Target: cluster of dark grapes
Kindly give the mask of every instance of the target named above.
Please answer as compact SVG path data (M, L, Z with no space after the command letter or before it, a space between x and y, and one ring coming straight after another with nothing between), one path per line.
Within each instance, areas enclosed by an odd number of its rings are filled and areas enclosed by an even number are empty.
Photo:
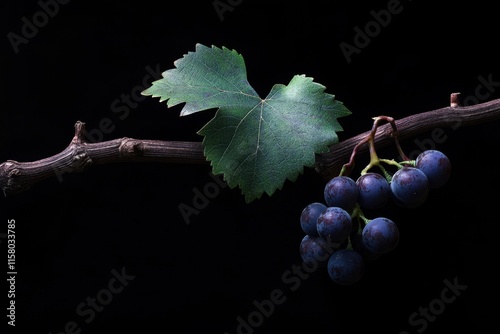
M336 283L343 285L351 285L360 280L365 270L365 261L375 259L392 251L399 242L399 229L395 222L386 217L366 218L362 211L382 209L391 199L398 205L405 208L415 208L424 203L430 190L443 186L449 178L451 166L448 157L439 150L425 150L414 160L404 161L392 175L386 172L385 175L374 172L366 171L355 180L349 176L341 175L334 177L324 186L324 202L314 202L304 208L300 216L300 225L305 234L300 245L300 255L305 263L322 267L326 266L330 278Z

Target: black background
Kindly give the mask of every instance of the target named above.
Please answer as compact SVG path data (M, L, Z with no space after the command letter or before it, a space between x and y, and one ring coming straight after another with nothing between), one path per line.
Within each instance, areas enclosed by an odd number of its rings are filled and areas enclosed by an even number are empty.
M295 182L286 182L282 190L247 205L237 189L222 188L187 225L178 208L181 203L192 205L194 193L212 182L209 165L123 164L96 166L81 174L68 174L41 182L26 192L0 199L2 233L6 233L8 218L16 221L17 278L16 285L16 332L59 333L73 320L82 333L141 333L155 330L182 333L273 333L291 330L311 333L410 332L439 333L461 329L470 333L482 333L495 324L497 279L494 270L498 252L497 189L500 181L494 169L498 144L498 121L445 131L446 139L432 145L449 155L453 168L448 185L431 192L425 205L412 210L391 206L379 213L397 221L402 235L398 249L368 265L363 279L354 286L344 287L333 284L322 269L293 284L283 278L293 266L301 264L298 247L303 236L298 219L303 207L313 201L322 201L323 180L310 168ZM151 83L147 68L166 70L198 43L234 49L244 56L250 83L263 98L275 83L287 84L295 73L312 77L352 111L352 115L338 120L344 128L340 140L370 129L373 117L384 114L398 118L447 106L451 92L459 92L470 101L483 102L500 97L498 83L491 92L480 86L483 78L499 82L496 8L476 0L473 5L456 2L442 8L429 1L401 1L402 10L347 63L339 45L342 41L354 45L355 27L363 28L374 19L370 11L386 9L390 1L350 2L309 1L297 2L233 1L233 10L224 12L222 21L210 0L201 2L109 1L92 2L72 1L59 7L59 11L15 52L7 36L11 32L21 35L24 16L30 20L42 9L36 1L3 1L1 13L1 105L0 160L34 161L58 153L70 143L77 119L85 122L88 129L97 129L101 120L109 118L115 128L101 140L125 137L144 139L200 141L196 131L215 114L213 110L179 118L180 106L169 109L156 99L142 97L123 119L111 109L112 102L139 89L145 80ZM92 320L77 313L76 306L107 289L115 270L134 277ZM412 325L408 318L421 307L438 306L446 280L468 287L426 327ZM238 317L245 319L257 309L252 302L267 300L275 288L283 292L285 301L275 307L260 325L248 330L238 329ZM407 153L419 149L418 142L429 142L432 133L424 133L402 144ZM379 150L380 157L395 158L393 147ZM6 264L6 239L1 239ZM2 328L8 328L6 316L2 315ZM1 296L7 295L7 286L2 284ZM7 297L0 308L6 315Z

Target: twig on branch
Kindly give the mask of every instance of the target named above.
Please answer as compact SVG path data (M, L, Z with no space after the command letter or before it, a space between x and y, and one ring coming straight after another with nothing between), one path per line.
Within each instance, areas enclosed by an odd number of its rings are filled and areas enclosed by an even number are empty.
M92 165L98 165L122 162L154 162L196 164L208 163L203 153L203 147L201 142L146 140L123 138L95 143L88 143L84 141L84 123L79 121L75 125L75 135L66 149L56 155L43 159L31 162L19 162L12 160L8 160L0 164L0 188L6 197L27 190L36 183L51 177L60 177L65 173L83 172ZM457 93L452 93L450 99L450 106L409 116L396 121L399 139L404 140L436 128L457 127L474 125L500 119L500 99L465 107L459 105ZM348 160L353 148L371 132L367 131L331 146L330 152L317 155L315 169L325 180L338 175L344 163ZM379 147L387 146L393 142L392 129L389 124L379 126L373 143ZM368 149L367 145L360 148L360 152Z

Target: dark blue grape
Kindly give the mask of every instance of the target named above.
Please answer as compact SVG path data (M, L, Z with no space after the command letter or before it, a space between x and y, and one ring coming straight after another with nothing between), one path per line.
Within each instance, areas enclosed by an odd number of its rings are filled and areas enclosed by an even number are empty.
M317 225L317 229L319 236L328 241L334 243L341 243L345 241L349 235L352 229L352 221L349 213L345 210L339 207L327 207L327 209L321 213L318 218Z
M399 230L396 224L390 219L382 217L378 217L369 221L364 227L362 231L362 241L365 247L371 252L375 254L385 254L393 250L399 242Z
M391 191L389 183L385 177L380 174L376 173L365 173L358 178L356 182L359 189L359 195L358 202L361 208L370 210L379 209L385 206L389 200Z
M306 206L303 210L300 216L300 224L303 231L307 234L313 236L318 236L317 227L317 220L320 214L325 210L326 210L327 206L322 203L318 202L314 202Z
M374 260L379 258L382 254L378 253L375 253L368 249L364 243L363 239L362 234L358 233L355 234L350 236L351 245L353 250L357 251L363 258L365 261L369 261Z
M426 150L419 154L415 162L415 167L421 170L427 177L429 182L430 188L438 188L444 185L448 181L451 171L451 164L449 158L445 154L440 151L436 150Z
M423 204L427 198L430 187L427 177L421 170L415 167L405 166L395 172L390 183L391 193L396 203L401 206L407 208L414 208Z
M334 207L339 207L345 210L350 211L354 207L358 200L359 192L358 188L355 181L351 178L347 176L336 176L329 181L325 186L324 191L324 198L327 206Z
M342 285L351 285L359 281L364 274L365 264L363 257L358 252L351 249L339 249L332 254L329 259L327 265L327 270L330 277L335 283Z
M333 251L333 249L325 240L318 236L305 235L301 241L300 246L300 254L303 261L309 265L314 264L312 265L325 266L327 263L329 258Z

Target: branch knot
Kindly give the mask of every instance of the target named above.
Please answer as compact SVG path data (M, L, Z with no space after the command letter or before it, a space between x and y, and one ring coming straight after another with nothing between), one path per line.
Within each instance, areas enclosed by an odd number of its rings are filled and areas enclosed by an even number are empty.
M142 141L130 138L122 138L119 148L118 147L119 156L123 158L136 157L143 156L144 152L144 146L142 142Z
M20 182L15 181L22 175L21 170L19 167L19 162L12 160L8 160L1 164L0 165L0 188L5 196L11 193L16 193L24 191L30 188L26 183Z

